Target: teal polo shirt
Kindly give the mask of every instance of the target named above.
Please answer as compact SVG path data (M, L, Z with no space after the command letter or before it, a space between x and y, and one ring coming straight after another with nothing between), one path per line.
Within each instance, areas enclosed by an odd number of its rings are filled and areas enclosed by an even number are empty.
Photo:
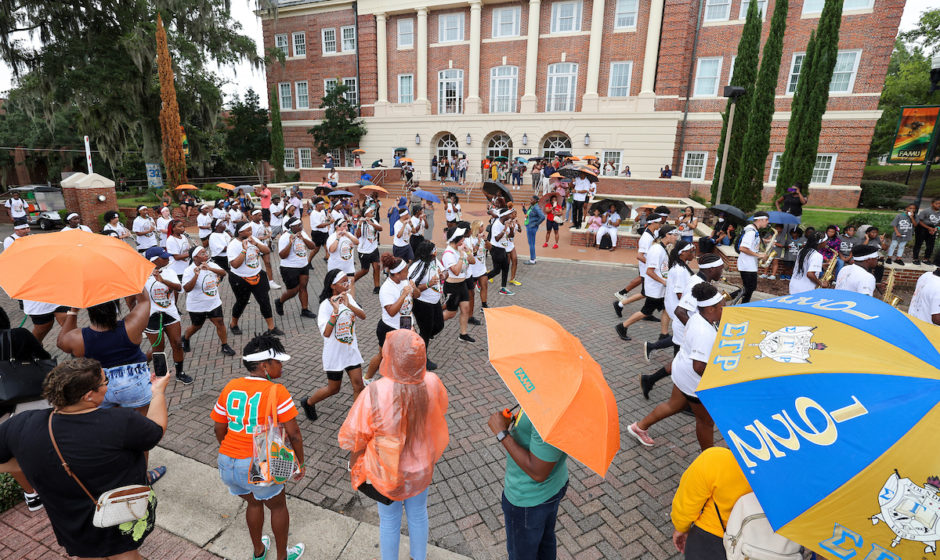
M504 492L508 502L517 507L532 507L542 504L561 490L568 480L567 454L544 441L524 413L520 413L520 417L510 433L514 440L521 446L543 461L555 464L547 479L540 483L532 479L511 457L507 452L507 461L504 482Z

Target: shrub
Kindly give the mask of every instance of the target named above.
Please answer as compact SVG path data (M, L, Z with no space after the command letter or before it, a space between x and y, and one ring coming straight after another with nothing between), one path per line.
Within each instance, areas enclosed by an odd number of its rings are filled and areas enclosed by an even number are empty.
M707 206L711 205L709 200L708 200L702 195L697 191L691 191L689 198L696 202L696 203L701 204Z
M97 216L97 221L99 226L99 230L103 229L106 224L104 217L107 211ZM127 227L129 228L130 226L126 216L120 211L118 211L119 221Z
M863 225L870 225L878 227L880 233L885 234L889 237L893 231L891 223L894 216L890 214L872 213L859 213L851 216L846 222L846 226L852 225L857 228Z
M859 202L859 207L866 208L891 208L898 207L901 196L906 192L908 187L901 183L897 183L889 181L873 180L862 180L860 184L862 190Z
M201 199L204 201L214 201L219 200L225 197L225 193L218 189L204 189L200 190L196 193L196 197Z
M66 219L67 215L71 213L73 211L66 209L61 209L63 210L58 210L57 213L59 214L60 218L63 222L67 220Z
M0 474L0 512L6 511L14 506L19 502L23 500L23 490L15 480L8 474Z

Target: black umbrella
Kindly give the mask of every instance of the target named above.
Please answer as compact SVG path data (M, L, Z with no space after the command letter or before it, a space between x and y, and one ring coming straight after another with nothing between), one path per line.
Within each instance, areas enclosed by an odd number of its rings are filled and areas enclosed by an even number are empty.
M492 197L501 196L508 202L513 201L513 198L508 188L504 185L496 181L488 180L483 183L483 191L488 195Z
M556 156L565 157L571 157L572 155L571 151L566 150L562 150L560 151L556 151L555 154Z
M463 188L455 186L445 186L441 188L442 192L458 194L459 195L465 195L466 191Z
M608 211L610 205L614 205L616 207L616 211L621 217L621 219L625 219L629 217L629 215L626 204L623 201L614 199L602 199L592 204L590 208L590 212L593 216L593 211L599 209L602 215Z
M717 204L710 208L710 211L714 214L723 213L728 217L738 221L738 222L743 223L747 221L747 216L743 211L734 206L726 204Z
M573 179L577 178L581 170L575 167L571 166L566 166L558 169L557 172L564 177L569 179Z
M328 195L333 189L332 187L328 185L324 186L321 185L314 188L314 193L318 195Z

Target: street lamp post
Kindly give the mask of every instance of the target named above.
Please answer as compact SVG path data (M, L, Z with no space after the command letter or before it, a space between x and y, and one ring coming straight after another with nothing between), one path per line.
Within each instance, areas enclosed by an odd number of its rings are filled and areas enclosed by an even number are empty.
M737 86L725 86L723 96L730 99L731 103L724 141L724 147L722 157L722 162L719 174L719 178L716 195L714 202L716 204L720 204L724 180L733 121L737 99L742 96L746 92L745 88Z

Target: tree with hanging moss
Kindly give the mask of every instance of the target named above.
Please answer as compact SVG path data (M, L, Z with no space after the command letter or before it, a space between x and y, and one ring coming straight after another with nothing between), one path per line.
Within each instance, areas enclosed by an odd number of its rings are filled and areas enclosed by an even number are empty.
M753 94L759 63L762 20L758 3L751 1L749 7L739 42L730 85L745 88L745 94L733 101L729 99L723 118L723 124L717 154L717 171L721 168L728 122L728 115L733 102L737 103L728 148L728 158L725 170L721 202L716 200L720 171L715 173L711 186L712 200L717 203L730 201L732 191L738 172L738 167L749 120L750 100Z
M282 123L281 122L279 102L275 88L272 88L269 97L269 103L271 123L270 141L271 151L269 162L275 171L275 181L278 182L282 181L284 177L284 149L285 151Z
M807 194L816 159L823 117L828 101L830 85L838 54L838 45L843 5L843 0L826 0L817 29L811 37L800 71L800 75L791 110L791 118L784 152L782 156L776 183L776 195L780 195L790 186L798 182L803 185L803 194Z
M172 63L168 48L167 37L160 14L158 14L156 34L157 56L161 101L160 120L163 160L169 188L173 188L186 182L186 169L185 156L182 144L180 119L175 87Z
M732 196L732 204L747 212L754 210L761 199L764 172L769 151L770 134L784 38L788 8L788 0L777 0L771 21L769 35L764 47L753 96L751 98L749 122L744 141L744 147Z

